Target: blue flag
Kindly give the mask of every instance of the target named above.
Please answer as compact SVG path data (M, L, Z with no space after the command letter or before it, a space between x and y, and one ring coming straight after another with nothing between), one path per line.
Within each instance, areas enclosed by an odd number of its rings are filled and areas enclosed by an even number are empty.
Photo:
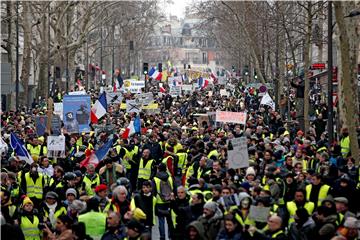
M20 159L25 161L29 164L33 163L33 160L31 156L25 147L23 142L13 133L11 133L10 140L10 144L15 153L19 158Z

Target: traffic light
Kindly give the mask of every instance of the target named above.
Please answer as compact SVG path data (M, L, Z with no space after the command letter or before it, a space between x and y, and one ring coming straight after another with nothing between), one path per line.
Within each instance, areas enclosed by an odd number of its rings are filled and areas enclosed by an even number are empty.
M148 68L148 63L143 63L143 74L146 75L147 74L149 69Z
M158 63L158 71L161 72L162 72L162 63Z

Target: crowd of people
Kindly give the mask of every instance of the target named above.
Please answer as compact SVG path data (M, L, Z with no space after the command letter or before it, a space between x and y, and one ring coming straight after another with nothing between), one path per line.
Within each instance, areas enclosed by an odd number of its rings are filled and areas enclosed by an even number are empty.
M154 94L154 98L159 104L159 112L128 113L117 104L108 105L107 113L98 124L91 125L91 132L71 134L62 129L66 142L66 152L63 158L47 157L47 133L37 137L33 117L46 114L48 108L34 104L33 108L12 112L3 112L1 116L1 135L4 142L1 151L1 230L3 238L32 240L45 239L151 239L155 228L159 229L159 239L240 240L254 239L303 240L351 240L359 238L358 206L360 181L359 169L351 155L349 138L347 129L342 129L340 141L330 144L325 130L326 122L321 115L322 109L311 127L304 132L293 119L286 119L285 113L260 105L261 98L256 90L241 86L228 92L228 96L220 94L220 86L212 86L211 91L204 89L176 97L166 94ZM229 168L227 140L245 136L248 145L249 167L240 169ZM200 121L197 115L216 111L247 112L246 124L220 123L210 118ZM9 145L11 132L21 139L34 161L30 164L17 156ZM104 158L97 164L81 164L111 138L114 144ZM141 132L125 138L123 134L129 124L138 115L141 120ZM93 91L89 92L94 102L100 93ZM124 100L134 98L134 94L124 94Z

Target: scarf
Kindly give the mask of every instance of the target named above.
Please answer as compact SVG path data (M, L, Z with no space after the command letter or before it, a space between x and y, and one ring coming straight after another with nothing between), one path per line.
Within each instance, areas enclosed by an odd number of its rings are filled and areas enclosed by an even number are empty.
M49 205L46 201L45 203L46 205L49 209L49 215L48 217L53 227L55 226L56 220L55 215L54 217L56 206L57 208L57 201L55 204L51 205Z

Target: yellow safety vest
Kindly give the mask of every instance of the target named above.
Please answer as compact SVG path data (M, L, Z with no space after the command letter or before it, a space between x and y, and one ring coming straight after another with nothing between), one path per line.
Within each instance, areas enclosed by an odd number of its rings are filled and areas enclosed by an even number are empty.
M178 157L178 169L182 169L182 170L183 175L186 171L185 167L187 164L187 162L188 154L184 152L181 152L176 154Z
M350 137L348 136L346 137L341 139L340 143L341 149L341 153L344 158L347 157L347 156L350 151Z
M36 160L39 158L41 150L41 145L38 145L34 146L30 144L27 144L27 148L31 156Z
M112 201L110 199L106 204L103 210L102 211L100 205L99 208L99 212L106 213L108 213L110 211L116 212L117 210L116 206L110 202Z
M294 217L298 208L297 207L296 203L293 201L289 201L291 202L287 202L287 210L290 216L289 221L288 220L289 226L292 222L296 221L294 219ZM315 207L315 204L312 202L306 202L304 206L304 207L307 211L310 216L313 212Z
M157 192L156 201L157 204L162 204L167 202L164 202L161 198L159 193L161 192L161 186L160 188L161 182L162 180L157 177L154 178L154 179L156 187ZM171 177L168 177L168 180L171 188L173 191L173 181Z
M325 184L323 185L322 185L319 191L318 200L317 206L321 206L322 201L327 197L330 186L329 186ZM311 192L312 190L312 184L310 184L306 186L306 200L309 201Z
M42 199L43 197L43 191L44 187L43 182L43 176L40 172L38 177L38 179L37 177L35 184L32 178L31 179L30 174L29 172L25 174L26 188L26 194L29 198L34 197L38 199Z
M38 227L39 224L39 220L37 216L34 216L33 218L33 222L30 221L28 217L22 216L21 219L21 225L20 223L21 230L22 230L25 237L25 240L40 240L40 236L41 232Z
M284 230L281 230L277 232L273 234L272 234L271 238L273 239L277 238L277 236L285 232L282 231Z
M139 166L138 178L141 179L149 180L151 176L152 165L154 161L153 159L149 160L148 161L144 167L144 162L142 158L141 158Z
M99 174L95 173L96 175L96 176L93 180L89 180L91 179L86 175L84 176L83 181L85 184L86 185L90 187L92 189L99 185L100 185L101 181L100 183L100 178Z
M54 216L55 220L56 219L60 216L62 215L66 215L67 213L67 211L65 207L63 206L61 207L55 211ZM49 217L49 213L44 209L44 214L45 212L44 216L47 218ZM53 227L55 227L54 225Z
M208 159L209 157L209 159L214 156L217 158L218 158L219 154L217 150L215 149L211 151L210 152L207 156Z

